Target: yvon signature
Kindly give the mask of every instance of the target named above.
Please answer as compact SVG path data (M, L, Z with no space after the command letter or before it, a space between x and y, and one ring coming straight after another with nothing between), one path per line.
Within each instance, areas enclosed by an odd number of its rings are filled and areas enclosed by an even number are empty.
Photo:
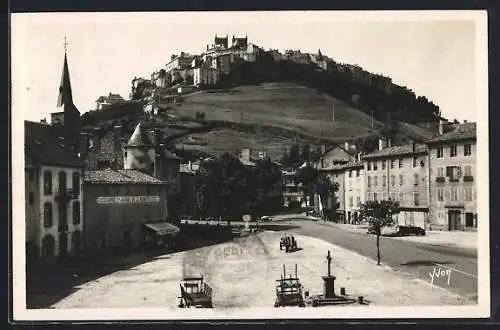
M451 270L449 269L438 267L434 267L432 272L429 272L429 275L431 279L431 284L434 284L434 280L437 279L442 278L446 278L447 282L447 285L450 285L451 277Z

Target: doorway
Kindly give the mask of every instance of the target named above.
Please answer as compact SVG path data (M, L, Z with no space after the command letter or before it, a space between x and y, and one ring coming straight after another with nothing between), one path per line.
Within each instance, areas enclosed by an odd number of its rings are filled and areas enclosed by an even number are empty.
M470 228L473 227L474 227L474 217L473 213L465 213L465 226Z
M460 230L462 229L460 216L461 212L458 210L449 210L448 213L448 229L449 231Z

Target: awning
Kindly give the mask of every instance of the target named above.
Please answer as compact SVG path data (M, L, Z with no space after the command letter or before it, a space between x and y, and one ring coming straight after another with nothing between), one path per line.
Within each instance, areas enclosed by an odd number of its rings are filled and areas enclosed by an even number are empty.
M166 222L161 222L163 223L148 223L144 225L156 232L156 234L161 236L166 235L176 235L180 230L178 227L170 223Z

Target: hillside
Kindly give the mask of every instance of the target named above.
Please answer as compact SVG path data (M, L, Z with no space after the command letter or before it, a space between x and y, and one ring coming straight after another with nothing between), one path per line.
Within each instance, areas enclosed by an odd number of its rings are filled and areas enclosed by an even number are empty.
M171 117L195 120L197 112L205 112L204 122L211 127L205 130L187 134L175 140L176 148L203 151L208 153L217 154L227 151L232 151L247 147L266 150L273 158L281 156L284 147L289 147L293 139L313 144L324 143L328 144L349 141L353 142L365 139L377 139L386 125L373 119L367 114L314 89L290 83L265 83L257 86L241 86L225 90L208 90L196 92L185 96L182 103L178 105L169 105L168 112ZM429 138L432 134L425 129L406 123L396 122L395 133L395 142L402 141L412 138L419 140ZM335 109L335 128L332 127L332 109L333 105Z

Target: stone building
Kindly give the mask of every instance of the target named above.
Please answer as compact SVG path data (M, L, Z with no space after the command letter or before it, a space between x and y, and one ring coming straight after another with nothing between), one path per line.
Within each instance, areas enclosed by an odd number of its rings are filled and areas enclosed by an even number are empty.
M35 263L39 261L43 263L50 263L64 257L77 255L82 249L82 226L83 210L82 206L83 196L82 187L83 163L71 145L67 143L62 129L45 124L25 121L25 169L26 223L26 236L27 258L29 263Z
M476 191L477 187L476 164L477 145L476 140L476 123L469 123L457 125L452 131L445 133L441 122L438 136L426 142L429 148L430 176L430 202L431 226L433 230L477 230L477 216Z
M81 178L83 173L83 163L79 157L80 113L73 103L68 61L65 53L59 94L57 103L58 113L62 114L61 122L55 125L25 121L24 129L25 139L25 185L26 207L26 248L28 265L38 262L47 263L53 262L60 258L76 255L81 251L82 204L83 198Z
M418 144L414 142L410 144L401 146L386 147L386 141L380 138L378 151L363 156L365 165L366 175L366 201L381 200L394 200L400 202L400 211L396 220L396 225L407 225L418 226L424 228L428 228L428 218L429 164L426 144Z
M106 170L85 171L85 181L84 190L86 195L85 202L85 217L84 226L86 250L91 253L106 250L124 249L129 250L134 249L149 243L167 242L172 244L171 238L177 234L178 229L167 221L168 214L167 191L167 183L137 170L124 170L104 169Z
M344 197L346 220L347 223L354 224L360 222L360 207L365 201L366 194L365 189L365 173L363 161L361 159L359 155L357 160L344 165Z
M320 168L320 172L325 175L334 183L338 184L338 191L334 193L334 198L330 198L325 202L323 204L324 209L332 209L334 202L338 204L335 214L329 215L330 220L332 220L336 222L345 223L346 219L345 206L345 175L344 164L333 164L326 167Z

